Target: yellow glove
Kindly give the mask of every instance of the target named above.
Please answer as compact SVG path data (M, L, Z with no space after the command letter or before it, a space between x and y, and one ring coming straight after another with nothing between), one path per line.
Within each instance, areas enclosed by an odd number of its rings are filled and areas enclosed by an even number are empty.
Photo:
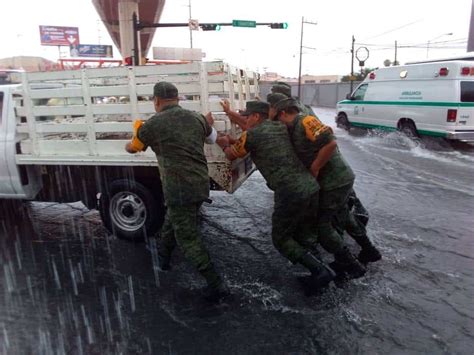
M143 150L145 146L138 138L137 136L138 134L138 129L145 123L141 120L138 119L134 121L133 126L133 135L130 145L131 143L132 148L137 151L143 151Z

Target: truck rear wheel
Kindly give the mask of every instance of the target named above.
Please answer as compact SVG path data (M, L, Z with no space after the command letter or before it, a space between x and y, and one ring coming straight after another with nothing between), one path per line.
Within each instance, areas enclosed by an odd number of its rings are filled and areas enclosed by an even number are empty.
M342 113L339 113L337 117L336 124L337 122L337 127L341 128L348 131L350 130L350 122L349 122L347 117L346 114Z
M165 210L161 192L152 191L141 183L131 180L122 179L113 181L108 187L107 191L103 191L99 200L99 209L102 220L108 230L118 238L136 241L142 240L147 236L153 236L159 229L163 223Z

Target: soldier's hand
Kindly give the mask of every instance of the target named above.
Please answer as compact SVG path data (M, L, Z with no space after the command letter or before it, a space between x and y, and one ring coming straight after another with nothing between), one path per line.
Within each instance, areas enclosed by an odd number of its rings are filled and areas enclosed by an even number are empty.
M319 169L313 167L312 166L310 170L312 175L317 179L319 174Z
M137 151L135 150L130 142L127 142L125 146L125 149L128 153L133 154L137 153Z
M221 147L227 146L230 145L229 138L227 135L219 135L216 140L216 143Z
M229 103L228 99L223 99L220 103L223 108L223 110L226 114L227 113L230 111L230 101Z
M214 120L213 116L211 112L208 112L205 116L205 117L207 121L210 126L213 126L214 122Z

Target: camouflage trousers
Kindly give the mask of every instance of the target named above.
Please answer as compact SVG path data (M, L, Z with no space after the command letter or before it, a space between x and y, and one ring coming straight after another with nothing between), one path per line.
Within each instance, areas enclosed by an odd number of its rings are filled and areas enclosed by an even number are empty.
M212 266L209 254L203 243L198 227L198 213L201 203L196 203L187 205L176 205L168 206L161 232L161 238L158 244L158 252L160 256L169 258L177 244L183 252L185 257L202 273L211 268Z
M318 208L318 192L308 197L299 197L275 192L274 201L274 211L272 217L272 240L275 247L281 254L293 263L297 263L311 248L315 247L318 239L314 229L314 221L316 217Z
M317 233L319 237L319 241L322 247L328 252L334 254L340 252L344 246L342 235L337 231L350 230L354 233L360 233L359 227L354 218L353 214L349 214L348 200L349 196L352 191L352 183L339 188L327 191L320 190L319 211L316 226Z
M352 198L352 202L345 205L336 215L333 221L333 225L339 234L343 235L345 231L352 237L357 240L358 237L363 237L367 235L366 225L369 217L368 212L357 197L353 189L350 193L350 198Z

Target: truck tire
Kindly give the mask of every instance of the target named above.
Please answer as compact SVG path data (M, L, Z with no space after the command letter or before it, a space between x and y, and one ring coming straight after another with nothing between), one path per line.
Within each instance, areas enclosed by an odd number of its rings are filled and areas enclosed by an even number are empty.
M337 117L336 124L337 122L337 127L341 128L348 131L350 130L350 126L351 126L346 114L344 113L339 113Z
M106 227L111 233L119 238L134 241L141 241L147 236L154 236L163 223L165 211L161 191L157 192L153 191L137 181L121 179L112 182L108 187L107 191L102 191L99 201L99 211L103 222Z
M411 138L416 138L419 136L418 135L415 124L410 120L403 120L399 122L398 128L399 130L406 135Z

